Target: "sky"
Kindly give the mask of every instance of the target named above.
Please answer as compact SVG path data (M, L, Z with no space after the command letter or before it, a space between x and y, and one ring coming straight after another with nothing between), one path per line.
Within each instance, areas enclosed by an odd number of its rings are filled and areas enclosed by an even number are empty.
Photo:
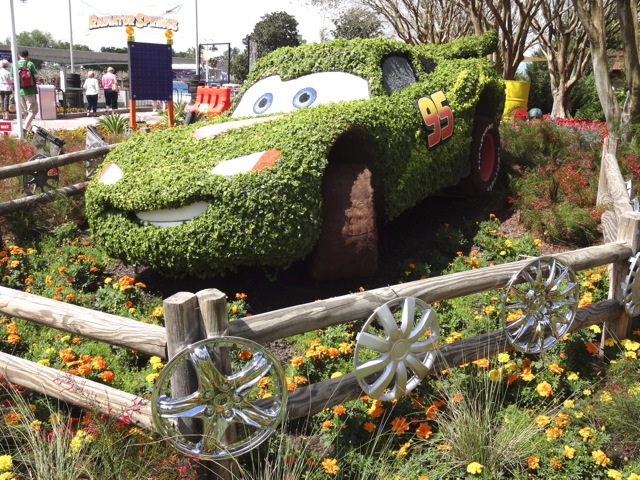
M241 40L252 31L255 24L266 14L278 11L286 11L298 21L298 30L304 40L311 43L320 41L320 32L323 26L323 17L318 10L306 5L303 0L189 0L182 3L176 2L105 0L25 0L0 0L0 44L11 35L10 1L13 1L16 33L38 29L52 34L55 40L70 41L70 22L72 27L74 45L83 44L98 52L102 46L126 47L125 26L89 29L89 16L132 15L139 13L150 16L164 16L178 21L178 29L174 34L174 51L184 51L196 45L196 8L198 13L197 34L200 43L230 43L231 48L245 49ZM166 43L164 28L134 28L135 42ZM327 20L325 25L331 30L332 24ZM170 10L178 11L174 14L164 14Z

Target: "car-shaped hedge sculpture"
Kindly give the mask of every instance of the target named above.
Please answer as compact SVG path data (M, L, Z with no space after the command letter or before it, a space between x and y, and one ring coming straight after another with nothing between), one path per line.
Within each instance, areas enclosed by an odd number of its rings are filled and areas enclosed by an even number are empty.
M465 37L445 45L410 45L387 39L332 40L325 43L281 48L258 61L229 111L207 123L198 123L132 137L109 152L102 173L91 182L86 191L87 213L93 235L111 254L129 264L148 266L174 276L215 276L244 266L285 267L308 257L313 275L320 279L373 274L377 268L378 226L447 186L456 184L467 193L486 193L494 187L499 169L499 121L504 105L504 83L494 64L485 58L496 48L497 36L492 32L479 37Z

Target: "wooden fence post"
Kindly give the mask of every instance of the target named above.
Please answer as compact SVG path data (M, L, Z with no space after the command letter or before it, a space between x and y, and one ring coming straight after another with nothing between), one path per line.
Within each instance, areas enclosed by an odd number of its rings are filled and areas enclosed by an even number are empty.
M625 212L619 218L619 226L617 240L621 241L625 241L629 243L634 254L640 250L640 212ZM624 293L620 285L625 281L629 271L629 262L625 260L611 264L609 271L610 277L609 297L624 302ZM624 311L619 320L611 325L605 324L605 328L602 337L602 343L606 338L608 329L611 336L619 340L626 338L630 334L631 321L630 317Z
M179 292L163 301L163 305L167 338L167 357L170 361L178 352L191 344L203 339L201 319L198 310L198 302L196 297L193 293ZM198 387L198 381L196 373L189 365L185 364L171 377L172 396L176 397L185 396L196 391ZM197 430L197 422L191 419L179 419L180 431L184 434L200 435L202 433Z
M229 325L227 308L226 295L222 292L216 289L207 289L198 292L196 295L198 300L204 330L206 337L221 336L227 335ZM239 466L236 459L230 459L213 462L207 466L208 479L232 480L240 477ZM232 373L231 363L227 349L221 349L216 358L216 363L221 372L228 375ZM234 424L231 424L225 433L225 440L227 444L232 443L237 439L237 432Z

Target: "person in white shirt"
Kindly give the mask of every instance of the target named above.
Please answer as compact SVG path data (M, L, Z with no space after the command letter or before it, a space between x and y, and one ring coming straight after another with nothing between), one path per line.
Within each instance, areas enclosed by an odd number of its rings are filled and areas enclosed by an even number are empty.
M85 93L87 101L87 116L95 116L97 111L97 106L99 90L100 87L94 71L89 71L85 80L83 84L83 89Z
M13 92L13 82L10 75L9 66L9 62L5 59L0 60L0 104L2 108L3 120L9 120L9 108L10 98Z

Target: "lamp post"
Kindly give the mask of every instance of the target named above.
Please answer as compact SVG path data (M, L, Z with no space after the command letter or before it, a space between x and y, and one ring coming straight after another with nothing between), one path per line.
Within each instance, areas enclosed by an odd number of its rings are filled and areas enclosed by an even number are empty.
M198 30L198 0L195 0L195 28L196 44L195 42L196 48L196 73L199 81L200 69L200 50Z
M69 21L70 35L70 64L72 74L74 71L74 66L73 47L74 49L73 40L72 20L71 5L71 0L68 0Z
M10 0L10 5L11 27L12 32L11 41L13 75L14 87L14 97L15 101L18 130L18 134L20 141L24 137L22 121L22 109L18 71L18 58L16 41L15 24L14 9L13 0ZM26 0L21 0L22 4L26 2Z

